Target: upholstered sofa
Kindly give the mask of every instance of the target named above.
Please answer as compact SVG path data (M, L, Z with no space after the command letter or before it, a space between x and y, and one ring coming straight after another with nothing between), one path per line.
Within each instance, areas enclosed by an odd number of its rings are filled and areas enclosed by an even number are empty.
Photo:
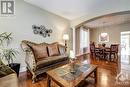
M23 40L21 44L21 46L23 50L26 54L26 56L25 61L27 65L27 69L32 73L32 79L34 83L36 80L37 75L41 74L49 70L62 65L68 63L68 56L66 55L65 48L66 50L65 46L62 45L57 43L57 42L49 44L44 42L45 43L36 43L25 40Z

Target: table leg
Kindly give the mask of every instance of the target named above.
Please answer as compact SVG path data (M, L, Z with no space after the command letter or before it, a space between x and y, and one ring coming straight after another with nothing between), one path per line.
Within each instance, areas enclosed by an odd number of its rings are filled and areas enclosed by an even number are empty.
M51 79L49 75L47 75L47 87L51 87Z
M95 83L97 83L97 67L94 72Z

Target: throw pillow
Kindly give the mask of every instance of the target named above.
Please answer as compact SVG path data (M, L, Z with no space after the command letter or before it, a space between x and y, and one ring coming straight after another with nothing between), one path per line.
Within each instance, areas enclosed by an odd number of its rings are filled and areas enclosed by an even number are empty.
M33 45L32 48L34 53L34 57L35 56L37 61L39 61L43 59L44 58L48 57L47 48L46 44L36 44L38 45Z
M47 48L48 47L49 56L55 56L59 55L59 53L57 43L51 43L53 44L48 44Z

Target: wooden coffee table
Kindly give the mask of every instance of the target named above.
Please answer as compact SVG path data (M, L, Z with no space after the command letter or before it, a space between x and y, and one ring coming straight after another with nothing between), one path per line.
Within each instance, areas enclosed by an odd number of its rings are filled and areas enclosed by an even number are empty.
M82 81L83 81L93 73L94 73L95 83L97 82L97 67L96 65L84 64L80 63L80 64L78 63L76 64L75 65L75 72L71 73L73 72L70 72L70 69L73 68L69 65L71 64L67 64L63 66L59 67L55 69L53 69L47 72L47 86L50 87L51 87L51 81L53 81L58 85L61 87L78 87Z

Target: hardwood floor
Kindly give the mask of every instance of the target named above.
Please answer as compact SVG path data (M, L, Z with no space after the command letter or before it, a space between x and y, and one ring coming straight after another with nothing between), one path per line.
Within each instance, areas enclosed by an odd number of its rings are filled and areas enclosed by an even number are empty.
M91 64L98 65L98 77L97 84L94 84L94 79L90 77L91 78L85 79L87 80L83 83L82 87L130 87L130 68L124 68L129 66L129 64L122 64L120 60L121 59L119 56L119 61L117 62L113 62L102 60L100 60L90 57L89 56L87 60L86 58L84 62L90 63ZM39 79L42 79L34 84L32 84L31 76L30 73L24 72L22 73L20 73L19 79L19 83L20 87L47 87L47 81L46 74L41 75L40 74ZM124 74L128 77L126 78L129 79L126 83L122 83L116 80L117 76L120 72L126 73ZM59 87L54 83L53 82L52 87ZM81 61L83 61L83 60L81 57ZM124 84L123 86L121 85Z

